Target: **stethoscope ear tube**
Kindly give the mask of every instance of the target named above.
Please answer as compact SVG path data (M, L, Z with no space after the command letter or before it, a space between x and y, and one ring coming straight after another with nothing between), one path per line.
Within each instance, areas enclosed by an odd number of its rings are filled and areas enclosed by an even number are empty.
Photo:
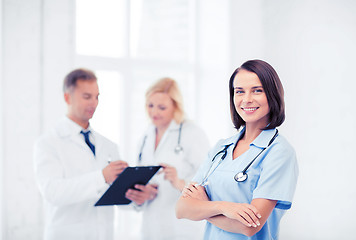
M183 122L181 122L179 128L178 142L177 145L174 150L175 153L178 154L182 152L183 152L183 148L180 143L181 141L181 135Z
M145 135L143 141L142 146L141 144L140 154L139 152L138 162L141 163L142 159L142 152L145 145L146 139L147 139L147 135Z
M174 152L177 154L181 154L179 153L183 152L183 148L180 143L181 141L181 137L182 127L184 122L181 122L179 128L178 142L176 148L175 146ZM141 163L142 159L142 155L143 149L144 148L147 137L147 135L145 135L145 136L142 143L140 151L138 158L138 162Z
M207 173L203 180L199 185L204 186L208 185L208 181L207 180L209 177L215 170L219 165L225 158L227 155L227 149L234 143L229 144L225 145L223 150L221 150L217 153L215 155L212 159L212 164L211 164ZM212 171L211 170L212 167L214 163L215 158L222 153L223 153L220 160Z

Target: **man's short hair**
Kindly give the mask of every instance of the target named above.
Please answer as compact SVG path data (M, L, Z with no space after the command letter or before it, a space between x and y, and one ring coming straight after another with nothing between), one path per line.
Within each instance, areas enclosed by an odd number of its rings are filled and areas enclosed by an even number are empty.
M67 74L64 80L63 85L63 92L65 93L73 90L77 86L77 82L78 80L89 81L95 81L98 79L97 78L93 71L92 71L88 69L80 68L81 69L76 69Z

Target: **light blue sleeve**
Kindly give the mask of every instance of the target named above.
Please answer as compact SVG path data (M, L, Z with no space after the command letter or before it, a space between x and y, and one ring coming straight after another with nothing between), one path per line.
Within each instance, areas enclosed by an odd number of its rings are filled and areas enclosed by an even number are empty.
M197 172L193 178L192 181L194 182L201 183L206 176L213 162L212 161L213 158L215 154L221 150L221 146L224 141L225 140L221 140L217 142L217 143L208 153L207 157L203 163L200 166Z
M261 171L259 179L253 193L253 199L258 198L277 200L276 208L283 209L290 209L291 207L292 201L296 186L298 175L298 168L295 151L284 139L280 139L283 141L279 141L271 145L266 154L261 166Z
M205 176L208 171L211 164L210 151L208 155L208 156L205 160L200 166L198 169L198 170L192 180L192 182L196 182L200 184L203 180Z
M203 164L207 157L208 153L210 149L210 145L207 137L204 131L199 127L191 122L187 122L185 126L182 130L182 145L185 153L184 156L184 162L188 165L184 172L182 171L180 172L181 176L186 182L190 182L198 170L201 165Z

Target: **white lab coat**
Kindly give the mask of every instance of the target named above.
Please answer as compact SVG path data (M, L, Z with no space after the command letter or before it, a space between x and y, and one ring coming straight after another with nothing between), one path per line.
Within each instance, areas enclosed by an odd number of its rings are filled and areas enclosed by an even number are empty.
M35 172L40 191L44 199L45 211L45 227L44 240L106 240L113 239L113 207L109 206L94 207L95 203L107 189L109 186L105 181L102 170L108 163L108 159L119 160L119 155L117 147L114 143L92 130L96 151L95 157L85 142L82 133L80 135L81 127L66 117L65 116L52 131L40 137L35 145L34 154L34 162Z
M157 165L160 163L165 163L176 167L179 178L185 179L186 183L190 182L202 161L206 158L209 148L208 140L204 132L197 126L189 121L185 121L182 128L181 137L181 145L184 151L177 155L174 151L178 143L179 125L173 120L163 136L156 150L154 149L155 145L155 126L150 126L145 136L147 136L142 152L142 161L138 163L141 165ZM142 239L149 240L177 240L202 239L203 235L205 221L196 222L184 219L177 219L175 215L175 206L177 201L181 194L181 192L172 186L168 180L164 180L164 174L156 174L149 183L158 183L158 195L154 200L150 201L143 206Z

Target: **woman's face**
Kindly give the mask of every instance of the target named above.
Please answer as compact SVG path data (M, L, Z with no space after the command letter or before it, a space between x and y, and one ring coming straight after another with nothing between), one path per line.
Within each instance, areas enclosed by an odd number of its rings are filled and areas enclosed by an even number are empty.
M247 127L249 125L258 128L264 128L268 124L269 112L269 107L266 95L258 77L255 73L242 69L236 74L233 84L234 88L234 102L236 111L245 122Z
M175 108L174 104L172 100L167 93L155 93L150 96L149 97L147 103L147 108L148 114L154 125L158 128L167 128L174 116Z

